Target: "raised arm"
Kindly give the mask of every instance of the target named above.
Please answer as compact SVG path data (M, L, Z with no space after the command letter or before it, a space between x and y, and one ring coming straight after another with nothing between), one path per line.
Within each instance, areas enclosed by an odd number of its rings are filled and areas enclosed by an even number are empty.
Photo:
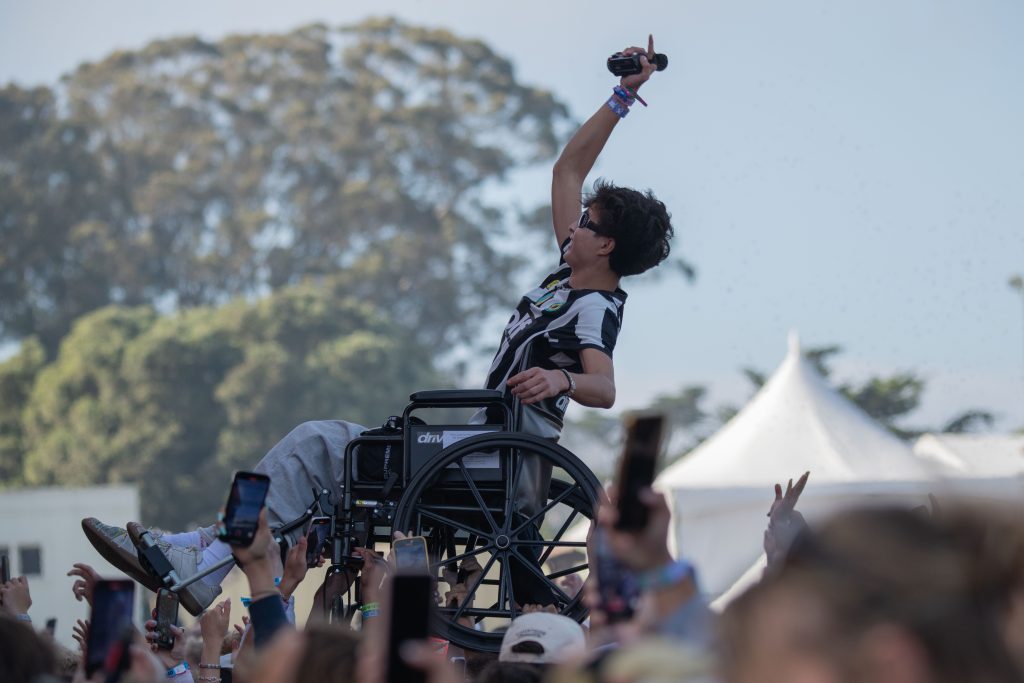
M602 104L598 110L587 120L568 142L554 166L552 181L552 204L553 226L557 242L560 246L569 236L570 227L579 217L583 185L586 178L620 118L608 105ZM623 51L624 54L640 54L644 69L642 73L623 77L620 82L622 86L635 91L650 78L656 67L647 61L647 55L654 55L653 36L649 36L648 48L630 47Z

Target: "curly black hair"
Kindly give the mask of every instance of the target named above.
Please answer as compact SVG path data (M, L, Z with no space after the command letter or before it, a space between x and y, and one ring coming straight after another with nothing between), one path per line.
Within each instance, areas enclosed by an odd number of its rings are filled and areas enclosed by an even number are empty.
M615 239L615 246L609 258L609 264L612 270L620 276L640 274L656 266L666 259L670 252L670 241L674 233L670 220L671 216L662 202L654 197L650 191L644 192L618 186L600 179L595 182L593 192L585 198L584 204L586 208L595 207L599 217L598 224L602 233Z

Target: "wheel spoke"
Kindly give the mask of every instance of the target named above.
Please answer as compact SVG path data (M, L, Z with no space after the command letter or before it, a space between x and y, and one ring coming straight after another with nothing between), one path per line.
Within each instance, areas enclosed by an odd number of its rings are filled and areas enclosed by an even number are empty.
M571 524L579 512L577 509L573 509L571 513L551 540L556 542L560 540L562 536ZM547 548L537 562L542 566L556 546L552 545Z
M510 535L517 536L521 530L525 528L536 520L540 518L554 507L570 496L572 493L580 490L579 484L574 484L545 505L541 510L536 513L525 522L512 531Z
M519 546L568 547L586 547L587 543L584 541L560 541L548 540L516 539L515 544Z
M510 451L510 457L512 461L512 468L515 470L509 480L510 485L507 491L505 510L506 527L510 527L513 516L513 508L525 459L523 455L519 453L518 449L512 448Z
M480 508L483 511L486 518L491 527L493 533L497 533L499 527L496 523L489 509L485 503L476 484L473 480L464 464L463 458L456 461L461 472Z
M502 581L507 581L507 593L510 613L513 620L517 617L516 606L513 584L511 578L511 567L507 562L503 569Z
M519 553L516 549L512 548L511 551L527 569L544 582L557 593L560 598L567 604L572 602L572 599L563 592L559 586L550 580L536 564Z
M547 578L551 580L557 579L589 568L589 563L583 563L583 564L575 566L549 574Z
M461 615L465 610L467 605L472 601L479 587L483 582L482 580L493 565L498 555L493 553L483 568L480 578L481 580L476 582L467 594L453 616L451 621L457 622Z
M457 521L426 509L420 509L416 511L421 515L442 523L454 528L470 532L484 538L490 540L492 535L477 529L465 523Z
M498 594L497 601L500 609L504 609L507 595L506 590L506 576L509 572L508 561L508 551L502 551L502 560L499 569Z
M466 558L477 555L482 552L489 550L494 546L491 544L486 544L475 549L446 559L438 563L434 566L441 566L453 563L456 563Z

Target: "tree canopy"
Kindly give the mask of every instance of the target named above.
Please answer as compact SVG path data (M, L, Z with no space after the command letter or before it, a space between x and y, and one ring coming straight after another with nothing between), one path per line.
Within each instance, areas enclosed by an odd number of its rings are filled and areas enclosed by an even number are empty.
M162 40L79 67L55 89L8 86L0 92L0 334L12 340L37 335L51 356L76 317L107 304L156 304L161 310L223 303L236 295L260 295L310 279L328 279L354 297L374 301L435 349L466 338L479 314L509 300L509 281L520 260L491 246L533 207L495 201L486 190L516 168L553 156L569 122L567 109L549 93L517 82L511 64L483 43L387 18L335 29L313 24L283 35L232 36L213 43L192 37Z
M57 358L35 376L21 417L23 461L17 463L0 441L1 466L20 469L22 482L29 485L85 485L100 482L139 482L145 521L175 527L194 522L205 523L222 503L232 470L251 468L265 451L297 424L308 419L343 419L373 426L401 407L404 396L419 388L440 386L428 352L372 306L309 286L295 286L252 304L240 300L222 308L199 307L174 315L158 315L151 307L106 306L82 318L62 343ZM39 353L23 353L0 366L0 391L24 391L18 380Z

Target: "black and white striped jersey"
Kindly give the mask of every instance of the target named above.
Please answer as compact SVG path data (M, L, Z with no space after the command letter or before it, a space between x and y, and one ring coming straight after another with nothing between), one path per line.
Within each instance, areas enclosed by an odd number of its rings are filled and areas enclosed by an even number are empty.
M486 388L506 391L506 380L517 371L535 366L547 369L564 369L573 373L584 372L579 352L587 348L598 349L611 356L622 324L626 292L618 288L613 292L588 289L574 289L569 286L571 270L562 257L555 270L545 277L539 286L524 295L503 331L500 345L488 373ZM569 399L565 396L556 396L525 408L535 411L555 428L555 435L560 430ZM529 345L530 358L523 364L522 355ZM567 240L560 246L563 253L569 245Z

